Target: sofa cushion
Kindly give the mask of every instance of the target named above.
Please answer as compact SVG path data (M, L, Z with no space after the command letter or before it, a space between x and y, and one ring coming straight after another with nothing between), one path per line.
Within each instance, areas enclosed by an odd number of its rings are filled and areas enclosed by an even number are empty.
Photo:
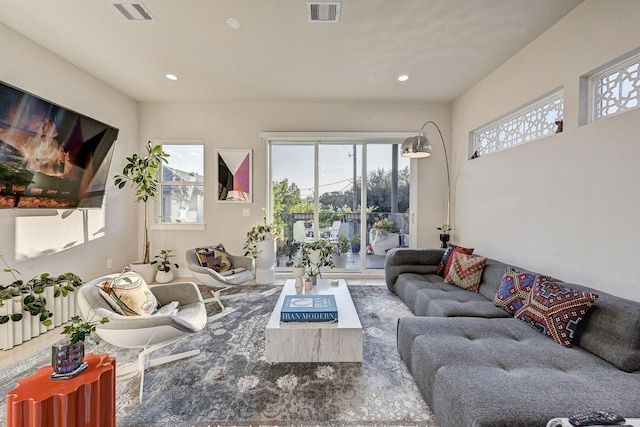
M598 356L624 371L629 372L640 371L640 303L612 295L598 290L598 301L591 308L588 316L582 323L572 344L581 347ZM566 284L573 289L590 293L593 289L577 284Z
M640 382L635 374L629 374L618 370L605 361L578 347L566 348L556 344L525 324L512 318L497 319L412 317L398 319L398 352L411 372L422 395L442 426L456 426L501 427L545 425L552 417L564 417L593 408L607 407L631 417L640 416L636 393L640 393ZM610 386L623 383L622 387Z
M597 299L599 295L588 292L577 291L557 283L548 281L544 276L539 276L535 280L522 308L516 312L515 317L550 337L563 346L570 347L580 322L585 318L590 308Z
M445 252L442 257L442 260L440 261L436 270L436 274L437 274L444 278L447 274L449 270L452 260L453 262L452 255L455 252L461 252L470 255L474 252L474 248L466 248L459 246L449 244Z
M533 273L522 271L511 266L507 266L501 281L500 286L493 300L494 305L504 310L513 315L522 307L529 293L537 275Z
M444 281L446 283L452 284L472 292L478 292L481 277L487 258L483 257L473 257L470 255L458 252L453 252L453 260Z

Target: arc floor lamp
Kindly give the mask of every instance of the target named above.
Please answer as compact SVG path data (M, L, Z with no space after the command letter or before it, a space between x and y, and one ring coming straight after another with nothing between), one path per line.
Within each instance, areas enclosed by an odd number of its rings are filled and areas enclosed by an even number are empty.
M447 178L447 219L446 226L449 228L451 224L450 215L451 190L450 181L450 174L448 157L446 147L442 133L440 129L436 123L432 121L427 121L422 126L417 136L408 137L404 141L401 147L401 154L403 157L414 158L422 158L429 157L432 151L432 147L429 139L425 136L424 129L428 124L432 124L437 130L442 142L445 157ZM448 230L443 230L446 240L444 240L441 234L441 239L445 247L448 240Z

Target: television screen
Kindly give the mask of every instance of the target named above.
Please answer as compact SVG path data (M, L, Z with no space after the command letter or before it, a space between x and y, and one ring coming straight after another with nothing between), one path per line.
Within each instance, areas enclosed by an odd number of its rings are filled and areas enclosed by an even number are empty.
M40 98L16 88L0 82L0 208L48 208L52 209L85 208L101 208L103 200L118 129Z

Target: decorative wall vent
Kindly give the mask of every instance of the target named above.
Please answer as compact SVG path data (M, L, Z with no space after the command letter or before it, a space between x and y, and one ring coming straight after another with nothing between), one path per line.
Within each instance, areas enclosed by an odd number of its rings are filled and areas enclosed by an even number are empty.
M132 1L122 0L120 1L112 1L113 6L129 21L157 21L146 7L142 2L138 1Z
M339 23L340 18L341 2L307 2L309 22L320 23Z

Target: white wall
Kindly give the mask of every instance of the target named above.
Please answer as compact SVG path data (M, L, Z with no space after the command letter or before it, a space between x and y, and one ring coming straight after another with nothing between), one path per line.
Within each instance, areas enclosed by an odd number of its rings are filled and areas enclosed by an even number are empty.
M165 245L180 256L175 260L183 267L185 250L191 247L222 242L231 253L240 254L248 230L262 221L262 208L266 206L266 143L260 139L260 132L366 131L370 132L417 131L426 120L433 120L439 124L448 144L451 137L451 105L347 103L140 103L140 121L141 141L166 138L192 138L205 140L205 213L206 231L152 231L151 236L151 250L154 255ZM438 246L438 235L435 228L444 222L446 208L445 183L445 166L440 140L434 139L434 156L417 164L419 184L418 201L421 214L418 237L418 246ZM253 181L254 195L252 204L223 204L215 202L217 187L215 150L220 148L248 148L253 150ZM245 206L251 209L251 217L242 217L242 210ZM428 127L429 136L437 138L432 127ZM184 268L179 272L182 277L190 274Z
M135 216L135 206L125 198L118 196L110 178L107 189L106 202L107 209L88 210L84 219L81 211L76 211L67 216L62 210L29 211L0 209L0 252L12 267L20 271L22 279L26 281L36 275L46 272L56 275L71 270L87 281L101 274L118 271L137 254L137 222ZM3 53L3 59L0 63L0 80L60 105L116 127L120 130L111 171L122 168L124 153L137 149L138 132L137 103L102 83L0 23L0 49ZM7 273L0 273L0 284L14 280ZM106 267L108 258L113 260L114 268L109 271Z
M453 148L455 160L455 243L476 247L476 252L572 282L583 284L640 302L640 268L638 244L640 240L640 169L637 164L640 157L640 109L578 127L579 77L604 64L640 46L640 2L633 0L604 1L588 0L455 102L453 108ZM532 143L468 161L469 132L559 86L564 86L565 96L564 132Z

